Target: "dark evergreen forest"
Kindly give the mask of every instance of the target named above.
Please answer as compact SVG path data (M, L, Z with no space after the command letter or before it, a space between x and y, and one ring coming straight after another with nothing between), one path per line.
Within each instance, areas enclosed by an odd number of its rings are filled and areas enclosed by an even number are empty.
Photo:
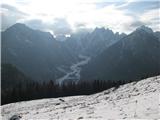
M87 82L81 81L77 83L73 82L69 82L61 84L57 84L52 80L45 82L42 83L36 82L27 77L19 70L14 66L10 64L2 64L2 70L1 77L2 81L1 92L1 105L6 104L21 101L25 101L38 99L47 98L53 98L69 96L83 95L87 95L96 93L101 91L106 90L113 87L116 89L121 85L128 83L133 82L133 80L128 81L124 80L115 81L107 80L94 80L90 81L90 80ZM147 78L147 76L145 76L141 79Z

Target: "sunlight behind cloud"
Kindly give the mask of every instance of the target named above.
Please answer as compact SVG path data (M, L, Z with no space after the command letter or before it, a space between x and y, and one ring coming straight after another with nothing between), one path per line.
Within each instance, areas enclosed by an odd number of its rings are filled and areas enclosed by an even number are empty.
M147 10L145 13L139 14L133 10L132 9L132 14L129 14L130 11L132 7L129 9L126 8L134 2L131 0L124 0L126 1L116 0L117 1L110 0L106 2L106 0L22 0L6 0L1 3L9 5L15 7L15 8L23 13L28 14L24 16L23 17L19 16L13 21L25 23L31 27L34 26L30 23L34 23L31 21L39 20L41 24L39 25L38 23L34 22L35 26L45 25L38 28L51 31L55 32L54 27L57 22L57 20L65 19L65 23L64 29L66 29L66 25L71 28L67 28L68 30L71 29L73 33L74 32L78 31L80 29L93 29L96 27L104 27L112 29L116 32L117 31L122 32L122 31L127 33L134 30L128 27L134 22L139 21L146 24L150 22L154 21L155 17L157 16L158 12L154 12L154 10ZM7 10L2 8L1 10L1 14L9 15L8 20L11 15ZM154 24L152 27L158 29ZM59 26L61 27L56 27L63 29L63 26ZM17 13L16 12L11 14L15 14L15 17ZM159 10L160 9L155 9L155 11Z
M148 26L154 29L154 31L160 31L160 9L154 9L152 10L147 12L143 14L140 18L140 20L146 22L144 23L148 23Z

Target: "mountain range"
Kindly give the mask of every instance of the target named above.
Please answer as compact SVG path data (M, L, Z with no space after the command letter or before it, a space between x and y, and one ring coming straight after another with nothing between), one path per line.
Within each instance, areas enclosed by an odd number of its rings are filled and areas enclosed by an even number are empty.
M144 26L141 27L136 29L135 31L128 35L123 38L105 50L99 55L94 59L91 60L87 65L83 67L81 74L83 80L92 80L96 79L105 80L125 80L134 79L132 80L146 78L148 77L160 74L160 43L158 39L154 34L154 33L151 29Z
M57 70L56 68L57 66L66 65L71 65L76 59L76 57L71 55L68 50L63 47L63 44L55 39L50 33L32 29L23 24L18 23L7 29L6 31L2 32L2 63L9 63L14 65L28 76L35 80L42 81L42 80L55 79Z
M20 23L16 23L16 24L5 30L2 34L2 63L7 64L12 64L15 66L27 76L34 80L38 81L55 80L65 75L65 72L70 71L70 66L80 61L79 55L83 55L87 56L91 58L87 65L83 66L81 72L81 80L91 80L95 79L108 80L118 80L139 79L143 77L146 77L155 75L160 74L160 53L159 55L160 47L160 32L154 32L149 28L145 26L141 26L134 31L128 35L123 33L122 34L116 33L109 29L101 28L97 28L91 32L80 32L72 34L68 37L63 36L55 38L50 33L32 29L25 25Z

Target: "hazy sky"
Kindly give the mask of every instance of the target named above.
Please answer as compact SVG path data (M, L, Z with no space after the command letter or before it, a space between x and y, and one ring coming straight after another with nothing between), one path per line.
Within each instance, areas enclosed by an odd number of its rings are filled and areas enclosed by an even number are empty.
M112 29L113 31L124 32L128 33L132 31L137 27L142 25L146 25L150 27L154 30L160 30L160 2L153 0L144 0L146 1L140 0L3 0L1 4L1 8L0 12L2 20L1 30L5 30L8 27L18 22L23 23L33 28L51 32L55 34L69 34L81 30L86 29L90 30L96 27L103 27Z

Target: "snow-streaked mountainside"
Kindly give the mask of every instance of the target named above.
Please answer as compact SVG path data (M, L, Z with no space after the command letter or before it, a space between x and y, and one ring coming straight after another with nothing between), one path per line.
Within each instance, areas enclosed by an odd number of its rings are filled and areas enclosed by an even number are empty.
M57 98L45 99L22 102L13 103L1 106L2 116L2 120L7 120L11 117L15 115L16 115L22 118L20 119L27 120L31 119L34 120L36 119L41 120L61 119L65 120L88 119L99 119L103 120L110 119L129 119L133 118L142 119L156 119L160 118L159 110L160 104L159 105L160 80L160 76L155 76L157 77L153 77L142 80L138 82L134 82L120 86L116 89L117 88L112 88L96 94L85 96L77 96L71 97Z

